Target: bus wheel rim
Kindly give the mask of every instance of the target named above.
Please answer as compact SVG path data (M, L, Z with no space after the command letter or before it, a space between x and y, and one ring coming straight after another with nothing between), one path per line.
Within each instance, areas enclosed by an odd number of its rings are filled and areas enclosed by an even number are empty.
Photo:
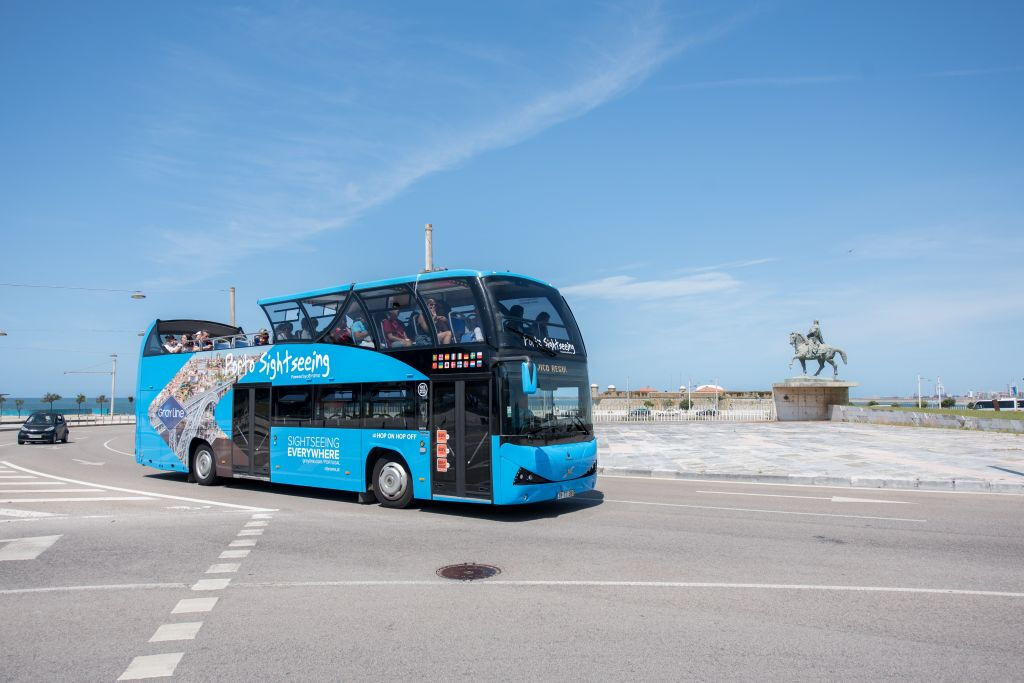
M389 500L396 500L402 497L408 485L408 481L405 469L396 463L388 462L381 470L378 480L378 485L383 496Z
M212 467L212 457L208 451L202 450L197 454L196 461L197 474L203 479L207 478L211 471Z

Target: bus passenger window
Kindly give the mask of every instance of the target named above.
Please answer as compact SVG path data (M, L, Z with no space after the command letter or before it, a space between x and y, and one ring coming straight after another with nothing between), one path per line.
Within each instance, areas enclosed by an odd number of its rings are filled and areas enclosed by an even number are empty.
M316 419L326 427L359 428L361 424L361 408L358 385L349 385L345 386L323 386L319 388L316 410Z
M296 386L298 387L273 387L273 412L275 424L286 426L310 426L312 417L311 387Z
M383 428L416 429L416 408L412 393L405 384L388 385L376 385L367 387L367 399L365 428Z
M484 342L485 338L475 294L469 283L461 278L425 281L418 285L417 292L424 303L437 331L437 337L439 345Z

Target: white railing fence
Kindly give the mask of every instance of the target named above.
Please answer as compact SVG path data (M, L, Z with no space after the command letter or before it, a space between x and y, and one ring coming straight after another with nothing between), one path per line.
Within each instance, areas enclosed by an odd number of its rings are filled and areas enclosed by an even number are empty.
M638 423L671 423L703 421L750 422L761 422L774 421L776 417L774 402L766 401L764 406L720 409L710 408L672 411L635 409L628 411L623 410L593 411L593 420L594 424L619 422Z

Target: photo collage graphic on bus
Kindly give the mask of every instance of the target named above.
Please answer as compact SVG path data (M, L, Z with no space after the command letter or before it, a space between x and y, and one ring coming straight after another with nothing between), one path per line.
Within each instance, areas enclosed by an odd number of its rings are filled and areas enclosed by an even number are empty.
M463 352L432 354L432 363L431 368L435 370L441 370L479 368L483 368L484 352L480 351L474 352Z

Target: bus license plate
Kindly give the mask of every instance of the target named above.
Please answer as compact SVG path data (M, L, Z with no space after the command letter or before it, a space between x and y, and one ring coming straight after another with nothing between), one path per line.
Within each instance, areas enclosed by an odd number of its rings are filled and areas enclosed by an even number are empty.
M575 490L564 490L566 491L561 491L557 493L557 499L561 499L573 497L575 494Z

